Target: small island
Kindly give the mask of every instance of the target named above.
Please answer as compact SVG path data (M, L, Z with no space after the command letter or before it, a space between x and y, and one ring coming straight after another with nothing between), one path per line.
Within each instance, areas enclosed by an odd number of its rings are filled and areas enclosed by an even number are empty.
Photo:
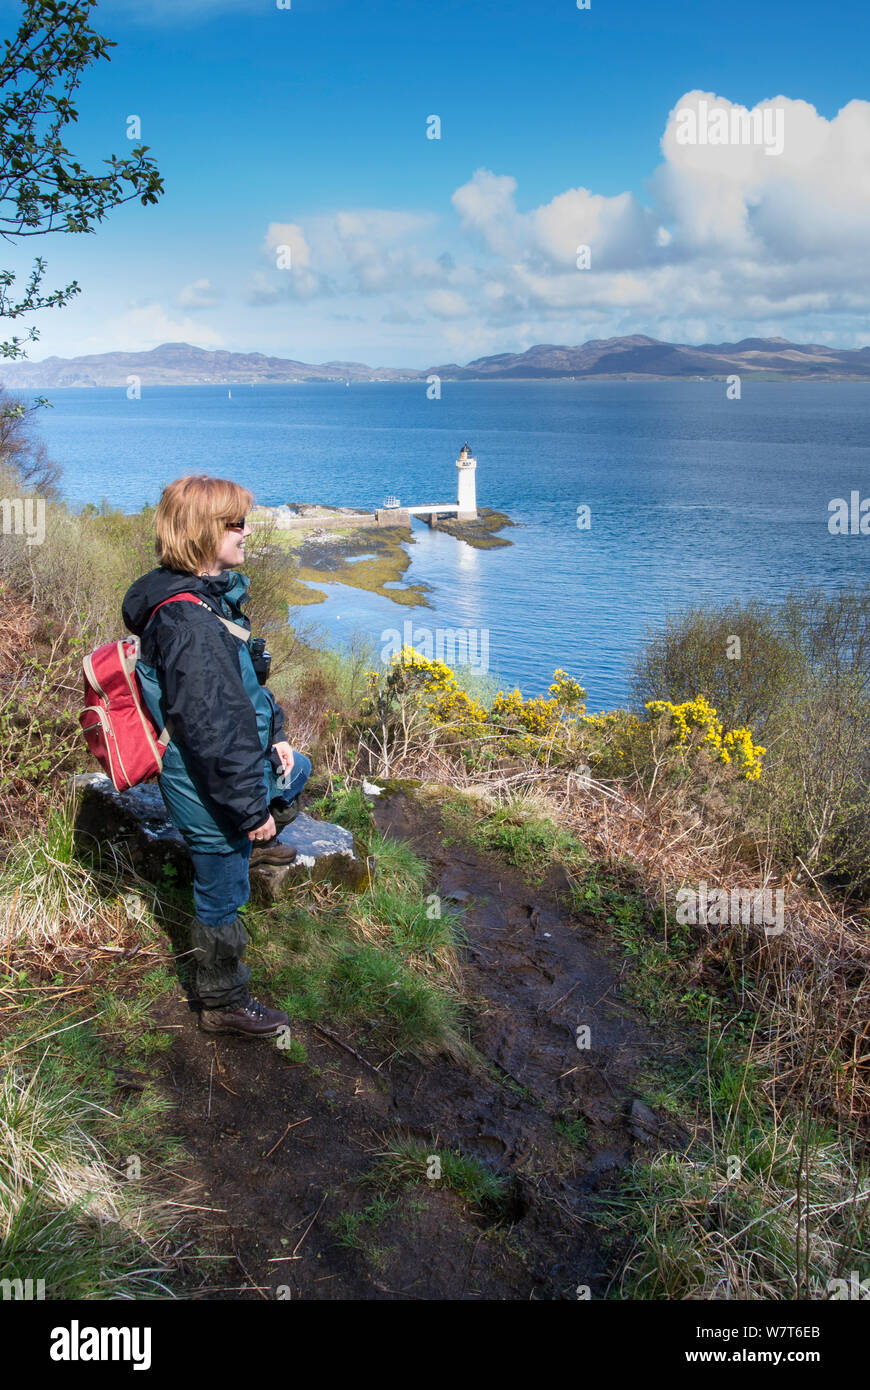
M338 583L378 594L404 606L428 606L427 584L401 584L411 560L407 547L415 543L410 524L345 507L291 503L285 507L255 507L248 515L255 532L251 550L272 551L280 560L287 602L296 607L324 602L326 595L317 584ZM429 524L476 548L495 548L513 543L493 534L504 527L517 525L506 514L481 507L475 520L443 519Z
M371 511L345 506L293 502L270 506L254 506L249 513L249 521L258 533L262 548L286 555L288 603L309 604L323 601L325 595L311 584L337 582L376 593L406 606L428 605L425 584L402 586L401 581L411 561L405 546L414 543L411 522L413 516L475 548L486 549L507 546L513 542L495 533L515 524L505 513L477 506L475 475L477 464L466 441L455 463L458 471L457 501L403 505L398 497L388 496L383 505Z
M511 545L512 541L494 533L504 528L519 525L504 513L488 508L478 508L477 520L463 520L456 518L446 518L435 522L435 528L445 531L475 548L487 549Z

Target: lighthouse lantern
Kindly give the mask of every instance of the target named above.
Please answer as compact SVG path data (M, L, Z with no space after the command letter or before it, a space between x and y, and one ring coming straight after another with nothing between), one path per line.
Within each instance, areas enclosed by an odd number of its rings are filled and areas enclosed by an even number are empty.
M476 467L476 461L472 455L470 446L466 441L463 445L456 463L458 471L458 507L457 520L477 520L477 514L475 473Z

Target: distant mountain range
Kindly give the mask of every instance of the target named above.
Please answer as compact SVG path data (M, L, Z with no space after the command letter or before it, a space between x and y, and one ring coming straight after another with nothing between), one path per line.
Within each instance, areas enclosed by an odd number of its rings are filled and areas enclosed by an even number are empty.
M421 381L434 374L444 380L477 380L611 378L628 379L715 378L734 374L749 377L870 380L870 346L851 351L814 344L798 345L781 338L749 338L736 342L696 346L667 343L642 335L588 341L581 346L536 345L519 354L498 354L475 359L463 367L452 362L423 370L366 366L356 362L331 361L317 365L262 354L200 349L185 343L166 343L148 351L133 353L116 352L69 358L49 357L40 362L14 361L0 362L0 383L12 390L73 386L127 386L132 375L143 385L248 385L258 383L330 381Z

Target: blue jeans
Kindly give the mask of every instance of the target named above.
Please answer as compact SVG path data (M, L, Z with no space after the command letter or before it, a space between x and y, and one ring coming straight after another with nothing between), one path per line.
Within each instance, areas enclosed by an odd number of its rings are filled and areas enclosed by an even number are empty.
M253 844L248 839L242 847L224 854L190 851L194 874L193 890L195 915L192 931L196 999L206 1008L232 1009L244 1005L249 995L250 970L241 962L248 939L237 912L250 898L248 869ZM271 801L291 802L303 789L311 771L310 759L294 750L292 774L270 779L268 789Z
M194 873L193 891L196 916L201 922L213 927L221 926L234 919L239 908L247 902L250 895L248 873L248 865L253 843L249 841L243 849L223 854L191 851Z
M194 899L196 911L191 931L193 977L188 987L191 1007L230 1010L245 1006L249 997L250 970L242 961L248 941L238 910L249 898L248 864L252 847L249 840L245 849L223 854L191 851L194 873Z
M310 777L312 765L309 758L294 749L293 754L293 768L291 774L282 774L273 778L273 786L270 790L270 800L276 800L283 801L288 804L298 796Z

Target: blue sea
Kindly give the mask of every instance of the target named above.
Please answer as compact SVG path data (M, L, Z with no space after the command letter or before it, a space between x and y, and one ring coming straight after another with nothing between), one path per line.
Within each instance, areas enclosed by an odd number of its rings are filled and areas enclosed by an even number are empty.
M490 674L527 695L544 692L557 666L582 679L593 711L626 704L631 663L647 633L686 605L750 597L773 601L795 587L818 584L831 592L867 578L870 537L830 535L828 503L855 490L870 497L870 385L854 383L744 383L741 400L727 400L724 382L444 382L440 401L428 400L424 383L393 383L232 386L144 388L141 399L129 401L123 388L53 390L39 423L53 457L62 464L64 495L75 507L104 498L128 512L157 501L162 484L193 470L231 477L251 488L260 503L316 502L372 508L394 493L405 504L455 501L458 451L467 439L476 458L477 503L507 512L519 525L504 532L512 546L480 551L415 521L406 581L425 584L430 607L409 608L335 584L326 602L300 611L328 642L347 642L356 631L379 647L409 619L416 630L471 629L488 633ZM589 529L578 529L578 506L590 508Z

